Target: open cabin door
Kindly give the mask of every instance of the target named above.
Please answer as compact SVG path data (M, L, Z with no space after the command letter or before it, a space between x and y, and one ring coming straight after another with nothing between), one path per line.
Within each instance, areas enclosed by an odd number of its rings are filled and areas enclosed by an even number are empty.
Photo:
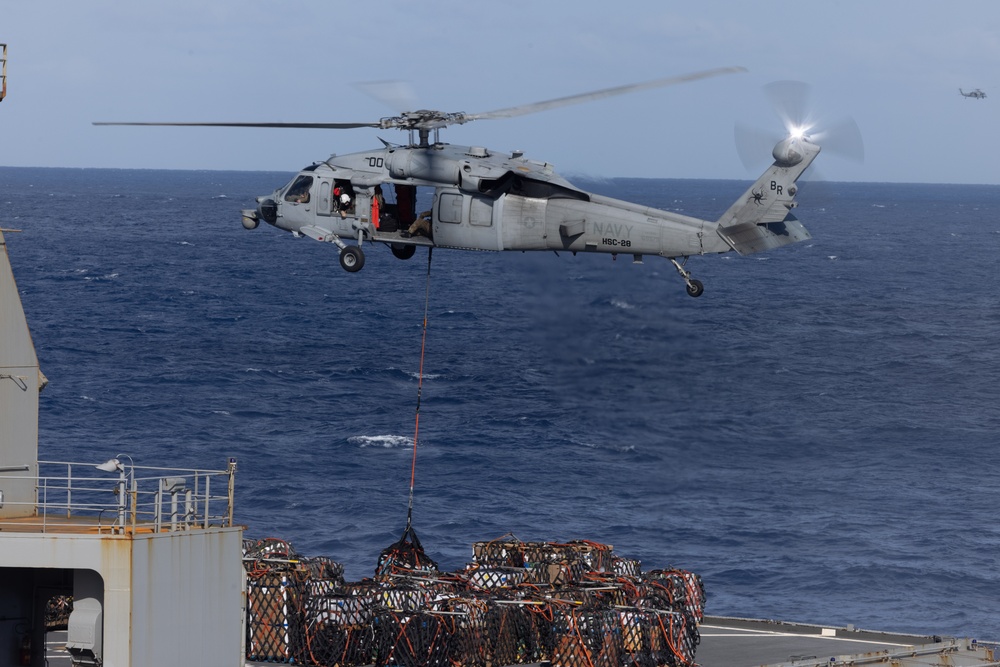
M434 236L435 245L467 249L500 250L501 246L498 227L494 221L494 199L472 195L453 189L438 188L435 199Z

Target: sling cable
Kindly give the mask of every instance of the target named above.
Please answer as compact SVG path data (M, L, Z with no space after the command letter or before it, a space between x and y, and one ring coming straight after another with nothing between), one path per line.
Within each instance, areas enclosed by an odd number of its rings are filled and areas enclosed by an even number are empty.
M425 307L422 325L422 336L419 369L413 447L406 527L400 539L381 552L376 570L376 578L386 577L415 570L437 571L437 563L427 556L412 526L412 513L414 501L415 474L423 375L427 331L432 255L432 246L428 251L425 297Z

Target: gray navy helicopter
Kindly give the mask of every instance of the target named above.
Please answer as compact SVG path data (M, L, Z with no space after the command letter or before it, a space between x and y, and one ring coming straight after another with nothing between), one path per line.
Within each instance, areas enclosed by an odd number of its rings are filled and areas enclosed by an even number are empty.
M978 88L971 91L967 93L960 88L960 94L964 97L968 98L983 99L987 97L985 92Z
M262 221L283 230L337 246L342 269L355 273L365 265L364 243L386 243L397 258L409 260L420 246L470 250L565 251L632 255L636 263L646 255L668 258L684 281L689 295L699 297L705 287L684 268L689 256L733 252L748 255L809 239L811 235L790 212L796 206L797 180L821 151L805 128L793 127L772 149L773 164L716 220L704 220L583 191L555 172L551 164L526 157L521 151L499 152L480 146L461 146L440 142L440 129L477 120L506 118L656 87L677 84L746 70L740 67L726 67L481 113L452 113L430 110L409 111L373 122L342 123L144 122L101 122L94 125L147 125L345 129L359 128L398 129L409 132L407 144L395 144L380 138L383 145L377 149L332 157L304 168L288 184L258 199L256 208L242 210L242 225L253 230ZM417 213L417 199L430 202L429 210Z

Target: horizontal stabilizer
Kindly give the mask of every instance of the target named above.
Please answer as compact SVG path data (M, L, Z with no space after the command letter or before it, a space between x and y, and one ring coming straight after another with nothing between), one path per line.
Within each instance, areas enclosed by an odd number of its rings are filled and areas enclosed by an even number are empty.
M810 239L811 235L799 221L789 213L784 220L780 222L757 223L751 222L737 224L719 230L719 234L741 255L749 255L805 240Z

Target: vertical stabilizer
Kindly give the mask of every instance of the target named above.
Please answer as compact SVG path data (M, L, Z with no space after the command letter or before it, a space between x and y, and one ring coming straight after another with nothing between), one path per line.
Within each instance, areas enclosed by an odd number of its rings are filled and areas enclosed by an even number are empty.
M810 234L790 212L796 206L795 197L797 190L796 181L820 152L820 147L802 138L791 137L780 142L773 151L775 161L764 173L726 212L719 220L718 234L739 254L746 255L786 245L811 238Z

